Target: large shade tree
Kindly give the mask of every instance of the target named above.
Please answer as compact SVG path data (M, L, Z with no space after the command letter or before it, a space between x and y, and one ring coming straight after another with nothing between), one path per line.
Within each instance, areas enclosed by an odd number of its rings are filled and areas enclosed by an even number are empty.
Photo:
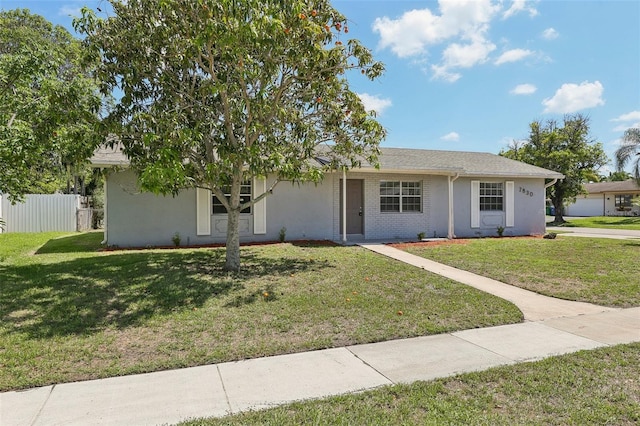
M364 107L358 95L350 89L346 76L350 73L376 79L384 68L358 40L348 39L348 20L325 0L112 0L113 16L102 20L86 8L76 26L87 35L86 41L103 63L98 71L105 93L120 90L122 97L107 121L110 131L118 136L142 189L161 194L175 194L186 187L210 189L228 211L226 270L238 270L240 266L239 235L239 212L268 195L269 191L249 201L241 200L241 183L253 177L270 177L268 186L270 190L280 181L319 181L329 168L357 166L363 159L376 164L379 144L386 131ZM322 164L311 161L320 144L328 160Z
M102 99L99 94L98 87L84 62L81 43L62 27L53 25L43 17L31 13L27 10L0 11L0 193L8 194L13 201L20 200L25 193L47 186L47 181L56 179L67 170L79 169L92 153L95 146L100 139L96 131Z
M565 116L562 123L555 120L549 120L545 122L535 121L530 124L529 138L524 141L517 141L511 144L507 150L503 150L499 155L558 172L563 174L565 178L556 182L547 189L547 196L551 201L555 209L555 223L564 223L563 212L565 203L572 201L575 197L584 192L584 182L597 174L598 169L608 163L608 159L600 143L591 138L589 132L589 120L586 116L579 114Z
M640 128L635 128L630 128L626 130L623 136L621 146L615 151L616 164L618 171L622 171L631 162L633 174L639 185L640 183Z

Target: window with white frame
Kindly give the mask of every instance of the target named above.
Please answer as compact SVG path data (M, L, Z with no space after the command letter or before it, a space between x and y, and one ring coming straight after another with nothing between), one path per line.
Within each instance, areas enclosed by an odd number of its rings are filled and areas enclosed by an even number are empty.
M618 208L630 208L632 205L632 195L630 194L616 194L615 197L615 207Z
M503 183L487 182L480 182L479 192L480 198L479 207L480 211L504 211L504 187Z
M422 207L421 182L385 181L380 181L380 212L420 212Z
M251 179L246 181L242 182L240 189L240 203L242 204L247 202L251 200L252 190ZM218 198L214 194L212 200L213 210L213 214L226 214L227 210ZM225 193L225 197L230 198L230 188L222 188ZM251 207L247 207L240 212L242 213L251 213Z

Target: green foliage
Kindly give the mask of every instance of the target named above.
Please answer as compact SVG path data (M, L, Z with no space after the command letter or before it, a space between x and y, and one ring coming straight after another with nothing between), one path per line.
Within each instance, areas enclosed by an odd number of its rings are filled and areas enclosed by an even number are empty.
M86 43L101 63L97 71L106 94L119 89L124 94L107 121L110 130L119 136L143 189L157 193L176 193L184 188L198 187L211 189L229 213L227 248L238 254L237 214L259 199L240 204L240 183L253 176L275 176L269 190L281 181L320 181L325 171L339 167L357 167L363 159L377 165L378 145L385 135L384 129L365 108L358 95L350 90L345 73L355 69L371 80L381 75L383 67L359 41L347 38L348 20L325 0L245 0L135 0L125 1L111 0L114 12L112 17L101 21L86 7L75 28L87 35ZM315 160L319 146L323 146L322 165ZM230 187L230 197L224 197L222 187ZM229 263L230 270L239 268L239 261Z
M285 242L286 236L286 227L282 227L279 232L279 240L281 243Z
M573 201L575 197L584 192L583 183L595 174L599 168L609 162L601 143L597 143L589 137L589 121L587 117L578 114L565 116L561 126L556 120L550 120L543 124L539 121L535 121L530 124L530 132L529 139L523 143L515 142L506 150L499 152L503 156L564 174L565 178L558 181L547 189L547 197L550 198L555 208L556 216L555 222L564 222L563 215L563 204Z
M619 170L614 172L610 172L608 177L602 180L605 181L612 182L619 181L625 181L632 178L631 174L627 172L622 170Z
M622 171L627 164L632 163L633 174L640 185L640 128L630 128L626 130L622 139L622 144L618 149L615 154L618 171Z
M80 42L61 26L54 26L41 16L30 14L28 10L0 11L0 163L4 164L0 172L0 192L8 194L12 200L18 200L26 193L40 190L48 192L60 183L56 181L68 171L80 167L92 153L99 140L96 129L101 101L96 85L87 68L80 64L82 49ZM32 182L41 182L40 188Z

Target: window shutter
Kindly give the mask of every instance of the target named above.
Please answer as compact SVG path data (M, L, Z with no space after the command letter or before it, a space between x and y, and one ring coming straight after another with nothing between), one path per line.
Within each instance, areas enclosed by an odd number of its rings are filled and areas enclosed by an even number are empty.
M212 198L211 191L203 188L196 188L196 234L199 235L211 235L211 225L212 203Z
M471 181L471 228L480 228L480 181Z
M514 202L514 181L506 181L505 202L505 208L506 224L505 222L506 227L512 227L515 225Z
M266 234L266 198L264 198L258 202L254 204L253 209L253 217L254 225L253 234ZM254 180L254 198L259 196L266 192L266 179L256 178Z

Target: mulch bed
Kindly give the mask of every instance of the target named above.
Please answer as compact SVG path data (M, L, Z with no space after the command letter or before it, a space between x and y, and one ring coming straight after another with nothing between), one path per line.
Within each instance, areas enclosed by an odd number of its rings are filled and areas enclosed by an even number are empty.
M175 245L157 246L129 247L106 247L98 249L98 251L103 252L121 251L154 250L188 249L209 248L216 248L225 247L226 243L210 243L212 244L188 245L173 246ZM326 240L293 240L291 241L285 241L285 243L303 247L326 246L337 246L338 244L332 241ZM240 244L241 247L248 246L254 246L282 244L280 241L264 241L260 242L245 242Z

